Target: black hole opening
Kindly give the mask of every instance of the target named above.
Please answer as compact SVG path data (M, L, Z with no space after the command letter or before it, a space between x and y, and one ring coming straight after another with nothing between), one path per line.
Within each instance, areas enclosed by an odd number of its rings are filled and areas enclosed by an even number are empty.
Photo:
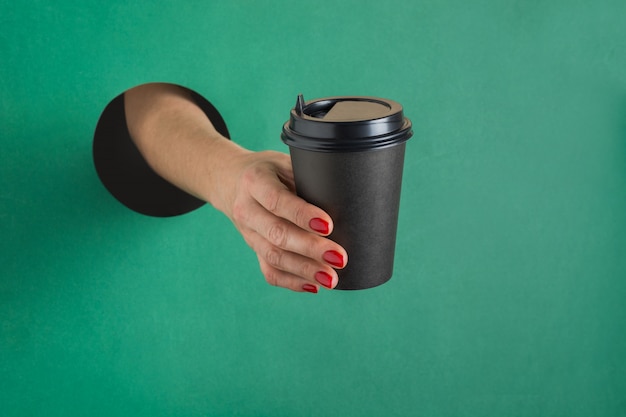
M93 143L93 158L96 171L105 188L119 201L127 207L135 211L149 216L166 217L184 214L201 207L205 202L181 190L158 175L147 163L130 137L127 126L124 105L124 92L116 97L105 107L96 126ZM206 99L194 91L187 89L194 101L204 112L211 121L218 132L226 138L230 138L225 122L215 107Z

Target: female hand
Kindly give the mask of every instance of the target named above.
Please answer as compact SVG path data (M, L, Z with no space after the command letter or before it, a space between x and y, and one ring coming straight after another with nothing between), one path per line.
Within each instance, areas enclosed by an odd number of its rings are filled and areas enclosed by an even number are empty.
M341 246L325 237L332 232L333 224L329 215L319 208L308 203L295 195L295 187L289 155L271 151L255 152L246 151L239 153L229 161L228 167L220 176L219 203L215 200L215 205L229 217L250 247L256 252L262 273L269 284L297 291L317 292L320 285L327 288L335 288L339 278L334 268L344 268L347 262L347 254Z
M333 222L327 213L297 197L289 155L270 151L252 152L221 136L203 112L190 98L185 90L171 84L153 83L133 88L125 93L125 108L128 127L131 137L150 166L166 180L193 195L210 203L229 217L251 248L256 252L261 269L268 283L296 291L318 292L319 285L332 289L337 285L338 277L334 268L344 268L347 262L347 254L341 246L325 237L332 232Z

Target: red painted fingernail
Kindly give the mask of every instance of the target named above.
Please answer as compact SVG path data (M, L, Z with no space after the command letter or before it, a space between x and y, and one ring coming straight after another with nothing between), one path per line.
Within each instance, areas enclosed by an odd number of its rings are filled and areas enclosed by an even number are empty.
M318 289L315 285L309 284L304 284L302 288L304 291L312 293L318 293Z
M344 266L344 260L343 255L336 251L332 250L328 251L326 251L323 255L323 259L328 263L336 267L340 268Z
M322 234L328 234L329 232L329 223L322 219L318 218L314 218L310 220L309 225L311 229Z
M325 272L321 271L320 271L315 274L315 279L322 285L327 288L332 288L332 281L333 279L331 275Z

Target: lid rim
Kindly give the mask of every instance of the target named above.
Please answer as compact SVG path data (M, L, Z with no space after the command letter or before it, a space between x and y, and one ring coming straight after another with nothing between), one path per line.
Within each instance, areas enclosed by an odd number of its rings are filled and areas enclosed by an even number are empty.
M287 122L283 127L283 131L281 134L282 141L289 146L305 150L326 152L341 151L361 151L379 149L384 148L405 142L413 136L413 132L411 122L405 118L405 123L403 128L388 134L366 137L362 137L357 140L345 137L341 138L315 138L301 135L290 129Z

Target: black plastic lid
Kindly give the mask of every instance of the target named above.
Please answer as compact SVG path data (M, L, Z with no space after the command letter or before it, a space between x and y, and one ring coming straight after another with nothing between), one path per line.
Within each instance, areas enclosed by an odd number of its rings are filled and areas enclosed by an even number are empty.
M290 146L303 149L317 151L358 151L382 148L406 141L412 136L412 125L409 119L404 117L402 106L397 102L386 99L371 97L331 97L314 100L305 103L303 97L299 95L295 106L291 111L290 120L284 124L281 139Z

